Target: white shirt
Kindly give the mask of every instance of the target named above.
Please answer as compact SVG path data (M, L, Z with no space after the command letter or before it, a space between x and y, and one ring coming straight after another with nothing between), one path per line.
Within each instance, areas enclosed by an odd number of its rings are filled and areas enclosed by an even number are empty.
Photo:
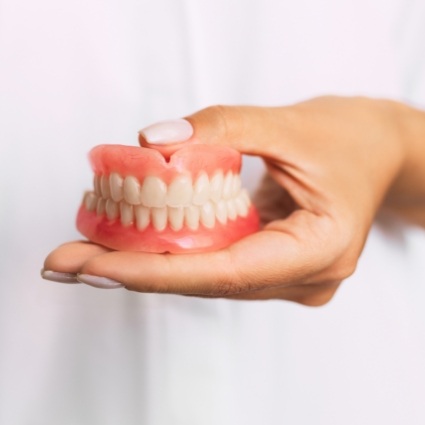
M1 102L0 155L0 277L0 423L11 425L166 425L289 424L294 425L425 424L425 308L425 231L383 218L373 229L355 275L345 282L331 304L316 310L285 302L235 302L98 290L80 285L60 285L42 281L37 275L46 254L59 243L80 237L73 224L84 189L91 186L91 175L85 155L92 146L105 142L136 143L137 129L161 119L180 117L213 103L280 105L323 94L362 95L398 98L425 104L425 6L420 0L294 1L193 0L105 1L2 0L0 19ZM251 187L259 170L259 160L248 158L245 177Z

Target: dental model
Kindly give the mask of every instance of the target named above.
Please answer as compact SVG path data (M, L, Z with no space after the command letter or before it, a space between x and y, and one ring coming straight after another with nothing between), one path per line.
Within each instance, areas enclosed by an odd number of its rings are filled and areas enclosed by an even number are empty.
M183 146L167 159L155 149L117 145L100 145L91 150L89 157L94 174L94 190L86 193L77 218L77 227L81 233L94 242L116 250L139 251L162 253L175 253L201 252L221 249L258 229L259 222L257 213L249 198L247 191L241 188L240 174L241 154L230 148L197 144Z

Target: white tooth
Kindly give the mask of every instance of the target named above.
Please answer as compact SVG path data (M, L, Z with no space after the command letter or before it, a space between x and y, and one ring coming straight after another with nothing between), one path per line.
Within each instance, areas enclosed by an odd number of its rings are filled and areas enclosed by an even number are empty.
M94 185L94 190L95 194L99 197L102 196L100 184L101 177L97 175L94 175L93 183Z
M98 200L96 208L96 213L98 216L103 215L105 211L105 207L106 201L102 198L98 198Z
M120 203L120 214L121 224L126 227L130 226L133 222L134 218L133 217L133 206L123 201L123 202Z
M200 212L200 208L196 206L192 205L185 208L185 222L188 228L192 230L197 230L199 226Z
M94 192L87 192L84 197L84 203L85 207L88 211L92 211L96 210L97 202L98 202L98 198L95 194Z
M119 213L119 209L118 204L111 199L107 199L106 202L105 209L107 217L109 220L113 220L117 218Z
M109 180L108 176L104 175L102 175L100 180L100 184L102 196L104 199L108 199L110 197L110 193Z
M183 207L169 207L168 210L168 218L170 225L171 228L176 231L181 230L183 226L184 216L184 211Z
M240 197L244 202L248 208L250 207L251 203L250 197L248 192L247 189L242 189L240 195Z
M232 196L232 188L233 178L233 174L230 170L226 175L224 179L222 196L224 200L225 199L230 199Z
M219 171L212 177L210 184L210 197L214 202L218 202L221 198L222 194L224 177L223 176L223 172Z
M245 200L243 196L240 195L234 200L237 213L239 216L246 217L248 214L248 207Z
M209 202L200 207L201 211L201 221L203 225L207 228L213 228L215 224L215 212L213 204Z
M192 203L196 205L202 205L206 203L209 199L210 195L210 188L209 179L207 174L203 172L198 178L194 186L193 194Z
M167 189L166 185L160 178L153 176L149 176L144 179L143 185L141 189L140 198L143 205L148 207L163 208L166 204L166 197Z
M167 205L173 207L186 206L191 203L193 190L192 183L190 176L177 176L171 183L168 188L167 197Z
M136 223L137 229L141 231L145 229L149 225L150 221L149 217L150 213L150 209L141 205L139 205L134 207L135 219L136 217Z
M109 178L110 190L111 198L116 202L120 202L123 198L123 179L119 174L114 172L110 174Z
M233 177L232 186L232 198L236 198L238 195L241 189L241 181L240 176L239 174L235 174Z
M128 176L124 178L123 189L124 198L128 204L136 205L140 204L140 186L139 182L136 177L132 176Z
M227 200L227 206L228 218L231 220L235 220L237 216L237 212L235 203L233 199L229 199L231 200Z
M167 223L167 209L168 208L165 207L161 208L153 208L151 209L152 217L152 222L155 229L159 231L163 231L166 227Z
M215 209L215 211L216 217L220 223L225 224L227 223L227 205L226 201L222 200L221 200L216 204Z

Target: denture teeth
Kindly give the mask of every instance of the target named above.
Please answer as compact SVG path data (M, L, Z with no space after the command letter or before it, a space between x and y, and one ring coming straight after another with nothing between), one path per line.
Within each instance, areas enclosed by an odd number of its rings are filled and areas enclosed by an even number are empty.
M203 225L207 228L213 228L215 224L215 210L213 205L211 202L207 202L207 203L200 207L201 213L201 221Z
M217 220L222 224L226 224L227 222L227 205L226 201L222 200L221 200L216 204L215 208L215 212Z
M185 207L184 211L185 215L185 223L188 228L195 231L199 228L200 210L200 208L196 206L190 205L192 206Z
M111 199L107 199L106 202L105 209L107 218L110 220L114 220L118 217L119 213L119 208L118 204Z
M94 191L85 193L83 204L88 211L93 211L99 216L106 214L108 220L119 219L124 227L135 225L140 232L144 230L151 224L158 231L164 231L168 225L173 231L180 231L185 226L191 230L196 231L201 224L208 229L214 228L216 221L224 225L230 220L235 220L238 216L247 217L251 203L247 189L241 189L241 181L240 176L230 171L225 174L220 170L215 173L211 179L204 170L198 175L194 185L190 176L186 175L177 177L167 186L163 180L155 176L147 176L141 185L137 178L133 176L122 177L119 173L114 172L109 175L94 175Z
M110 198L110 193L109 180L108 176L104 175L101 176L100 183L101 193L103 198L106 199Z
M209 200L210 196L210 187L209 178L207 174L204 172L199 175L199 176L195 183L193 190L193 194L192 203L195 205L203 205Z
M248 214L248 206L243 196L239 196L234 200L237 213L239 216L246 217Z
M250 207L251 203L251 201L247 189L242 189L240 193L240 196L243 200L248 208Z
M121 224L126 227L130 226L133 222L133 206L123 201L123 202L120 203L120 214Z
M112 199L116 202L120 202L123 198L123 178L117 173L111 173L109 179L110 188L110 192Z
M149 215L150 217L150 209L147 207L140 205L134 207L134 211L136 222L136 226L139 231L141 231L145 230L148 226L150 222Z
M96 208L96 214L99 216L103 215L105 211L106 200L102 198L98 198L98 200Z
M95 194L94 192L87 192L84 197L84 202L85 208L89 211L95 211L97 206L98 198Z
M235 220L237 216L237 212L235 203L233 199L230 199L226 201L227 206L227 210L228 218L231 220Z
M189 176L179 176L172 181L168 188L166 204L172 207L186 206L190 204L192 199L193 190L192 181Z
M170 226L173 230L177 231L182 229L184 220L184 208L182 207L169 207L168 210L168 220L170 224Z
M165 207L166 203L167 186L165 184L160 178L153 176L148 176L144 180L140 195L141 202L145 206L155 208L160 208Z
M95 194L99 197L102 196L100 184L101 177L97 175L94 175L93 181L94 189Z
M167 208L165 207L159 208L155 208L155 207L151 209L152 217L152 223L155 229L159 231L163 231L166 227L167 223Z
M215 202L217 202L222 198L222 194L224 178L223 173L219 170L212 178L210 182L210 199Z
M224 179L222 197L225 199L230 199L232 195L233 175L233 174L230 170L226 175Z
M139 182L136 177L131 176L127 176L124 180L123 185L123 192L125 201L130 204L135 205L141 204L140 203L140 186Z
M238 195L241 189L241 181L240 176L239 174L235 174L233 177L232 186L232 193L231 197L235 199Z

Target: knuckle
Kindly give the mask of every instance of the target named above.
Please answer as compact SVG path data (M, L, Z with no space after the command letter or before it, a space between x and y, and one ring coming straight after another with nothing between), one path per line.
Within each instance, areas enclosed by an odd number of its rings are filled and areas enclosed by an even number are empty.
M207 115L208 119L212 122L217 130L218 136L224 138L233 138L237 137L240 132L242 120L242 115L238 108L220 104L209 106L202 111Z

